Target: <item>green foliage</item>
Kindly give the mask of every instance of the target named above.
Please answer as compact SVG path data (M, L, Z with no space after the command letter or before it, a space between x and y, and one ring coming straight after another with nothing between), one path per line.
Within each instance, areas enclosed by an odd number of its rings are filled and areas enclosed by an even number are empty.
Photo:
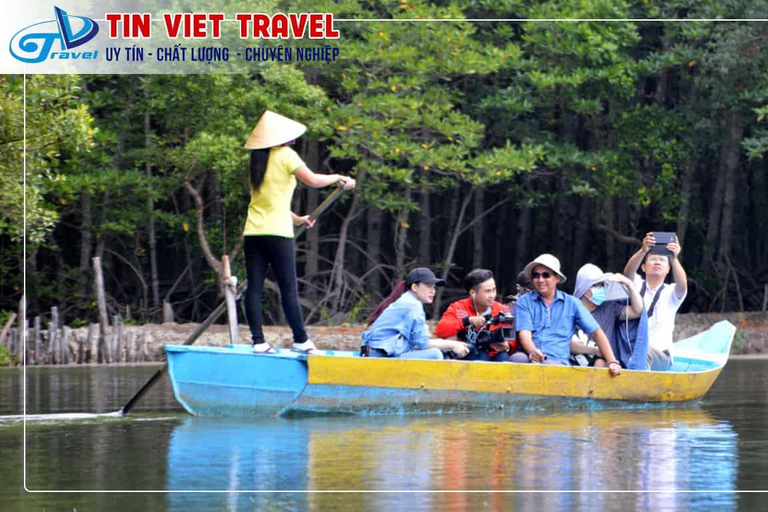
M0 367L7 366L13 366L19 363L14 356L10 353L4 345L0 345Z
M59 217L57 207L47 201L45 196L52 184L62 178L58 171L63 159L76 155L85 154L92 149L94 132L91 115L86 106L77 101L81 91L78 77L62 75L29 75L26 79L26 120L24 121L24 85L21 76L0 76L0 178L0 236L7 235L13 240L21 240L25 226L27 239L32 245L41 243L50 232ZM22 152L24 148L24 122L26 126L26 160ZM24 222L24 205L26 201L26 226Z

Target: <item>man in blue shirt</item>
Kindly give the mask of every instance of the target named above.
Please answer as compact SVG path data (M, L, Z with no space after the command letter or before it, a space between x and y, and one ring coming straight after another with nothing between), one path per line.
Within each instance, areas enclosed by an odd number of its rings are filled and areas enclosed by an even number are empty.
M592 335L605 359L612 376L621 374L621 365L616 359L606 336L592 316L578 299L557 289L558 284L566 281L566 276L561 273L559 260L551 254L542 254L527 265L523 271L533 282L534 292L527 293L517 301L515 309L515 323L519 342L524 350L528 353L530 362L547 364L568 365L571 337L577 325L586 333Z

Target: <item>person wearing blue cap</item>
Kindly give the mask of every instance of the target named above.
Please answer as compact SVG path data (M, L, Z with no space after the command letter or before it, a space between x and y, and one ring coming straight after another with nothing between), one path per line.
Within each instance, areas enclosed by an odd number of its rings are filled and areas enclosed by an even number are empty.
M405 280L399 282L387 298L380 303L368 321L368 329L362 333L363 343L361 353L370 357L390 357L417 359L443 359L443 350L451 351L461 357L465 356L469 351L469 346L461 341L431 339L423 305L433 303L436 286L445 286L445 281L436 277L429 268L419 267L409 272Z

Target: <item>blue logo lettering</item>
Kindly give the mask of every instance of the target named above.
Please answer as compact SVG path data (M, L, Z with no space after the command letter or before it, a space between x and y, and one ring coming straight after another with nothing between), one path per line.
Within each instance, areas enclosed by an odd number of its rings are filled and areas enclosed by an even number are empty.
M9 46L10 52L17 60L28 63L39 63L51 57L70 58L69 50L81 46L95 37L99 30L98 25L90 18L79 16L72 16L62 9L54 6L56 19L45 21L31 25L17 32L12 38ZM73 52L71 58L95 58L98 52L84 53ZM56 41L58 41L60 52L51 53Z

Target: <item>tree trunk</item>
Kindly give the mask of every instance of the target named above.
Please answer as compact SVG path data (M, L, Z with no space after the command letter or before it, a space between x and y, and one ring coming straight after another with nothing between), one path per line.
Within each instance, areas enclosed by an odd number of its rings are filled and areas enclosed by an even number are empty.
M483 242L484 232L484 222L475 222L473 229L472 265L472 268L483 268L483 262L484 246ZM473 208L475 217L481 216L485 208L484 197L485 199L485 192L484 188L479 188L474 191L474 203Z
M681 205L678 212L676 233L681 247L685 247L685 240L689 221L690 211L690 205L697 162L694 159L686 168L682 178L681 191L680 195L681 201Z
M712 200L709 206L709 213L703 258L701 264L704 269L710 269L714 268L715 261L714 257L718 248L718 241L720 233L725 184L725 176L727 172L725 165L729 151L729 143L725 142L721 148L720 159L718 165L711 170L715 175L715 185L712 194Z
M620 265L617 260L616 243L613 237L607 234L605 238L606 248L606 259L608 268L619 268ZM610 230L615 231L614 220L614 199L611 197L606 197L604 201L604 212L605 226Z
M112 355L108 345L107 335L109 324L104 287L101 258L93 257L94 281L94 285L98 308L100 329L98 347L99 345L99 353L103 355L103 362L108 363L112 361Z
M529 243L530 237L531 215L532 211L531 208L526 207L519 211L516 221L517 229L517 233L515 243L515 249L513 263L513 277L515 280L517 275L523 268L529 258L536 257L530 253L531 249Z
M588 255L586 250L587 242L587 238L589 234L588 223L588 219L593 219L590 213L591 207L591 202L589 198L581 196L578 200L578 212L576 216L578 221L574 222L574 241L572 249L570 261L578 265L586 263ZM608 269L605 271L611 271L614 269Z
M736 184L739 179L739 163L741 151L741 141L743 134L743 126L736 111L732 111L729 117L727 133L727 143L728 151L725 156L724 164L725 168L725 182L720 233L719 260L724 261L730 261L734 211L736 203ZM733 275L734 280L739 279L734 270Z
M346 285L345 274L346 270L345 265L347 240L351 222L360 213L359 200L360 195L354 194L352 200L349 211L342 222L339 232L339 240L334 261L331 280L331 296L335 298L335 302L331 306L333 311L337 313L341 312L345 305L346 289ZM365 173L362 171L358 174L357 181L362 183L365 178Z
M92 250L93 228L93 217L91 195L89 191L85 190L81 195L81 212L82 220L80 230L80 278L81 282L80 289L80 295L83 302L90 295L88 286L90 270L90 259Z
M431 254L431 230L432 226L431 211L431 193L427 190L423 190L420 196L420 216L421 220L419 230L419 245L418 254L419 262L428 267L432 263Z
M221 263L213 254L211 250L205 233L204 222L204 207L201 195L196 188L192 186L190 182L185 181L183 185L192 198L195 206L197 221L197 233L199 242L205 258L210 267L214 270L217 275L221 276Z
M382 233L384 221L384 213L374 205L368 206L367 225L367 245L370 256L381 264L382 257L381 248ZM377 269L369 273L367 279L369 287L376 293L380 293L382 285L382 270Z
M305 238L306 249L305 256L306 260L304 274L306 278L311 279L315 278L319 272L320 238L320 225L306 231ZM304 160L308 167L313 170L320 170L321 161L320 158L320 146L318 142L310 139L301 138L304 150ZM306 193L306 213L313 212L319 203L319 193L318 189L308 187ZM306 297L313 301L317 299L317 291L313 286L309 286L305 288Z
M442 279L447 279L451 269L455 250L460 236L463 231L462 227L466 211L473 197L473 193L470 189L462 202L455 222L450 223L453 227L451 235L447 240L446 249L440 274ZM438 287L435 295L433 312L436 316L440 313L442 305L442 295L445 287ZM456 203L459 198L458 192L454 198Z
M406 273L407 242L409 214L407 207L402 207L396 219L395 234L395 281L399 281L405 277ZM411 199L412 190L410 187L405 190L404 194L406 201Z
M155 313L159 312L160 304L159 279L158 273L156 245L156 231L154 213L154 199L152 193L152 168L148 157L145 166L145 173L147 177L149 190L147 208L148 206L148 239L150 266L150 280L152 295L152 303ZM151 145L150 114L147 105L147 109L144 114L144 138L145 148L148 153ZM149 100L149 91L145 87L144 92L145 100Z

